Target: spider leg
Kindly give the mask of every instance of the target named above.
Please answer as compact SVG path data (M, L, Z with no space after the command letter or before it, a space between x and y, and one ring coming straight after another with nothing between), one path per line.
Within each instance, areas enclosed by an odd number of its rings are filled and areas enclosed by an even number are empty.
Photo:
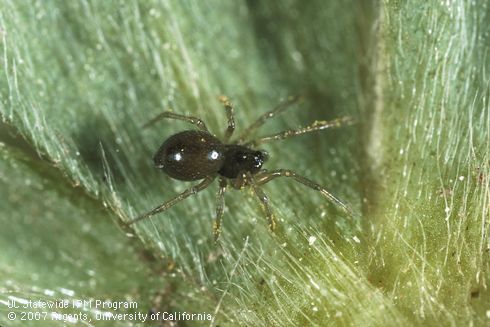
M296 181L313 189L319 192L330 201L338 206L346 213L353 218L353 213L351 209L345 204L333 195L326 189L322 186L304 177L297 174L293 171L285 169L279 169L275 170L266 172L255 175L256 185L262 185L267 183L273 179L279 177L289 177Z
M213 181L216 178L214 177L209 177L203 180L202 182L187 189L173 198L163 203L152 210L126 223L126 225L130 225L168 209L177 203L183 200L191 195L193 195L203 190L209 186Z
M225 203L224 199L224 195L226 191L227 185L226 181L222 178L220 178L220 183L219 188L217 194L216 217L215 220L213 227L214 240L217 241L221 233L221 224L224 211L224 207Z
M275 134L264 136L254 140L247 143L246 146L256 146L260 144L276 140L280 140L312 132L329 128L335 127L339 127L345 125L351 125L355 122L352 117L347 116L329 121L317 121L305 127L298 129L292 129L283 131Z
M209 132L205 124L201 119L196 117L183 115L174 113L170 111L166 111L162 113L161 113L146 123L141 127L146 128L161 120L165 118L172 119L174 119L184 121L192 124L196 126L200 129L204 131Z
M276 226L276 220L271 208L269 204L269 199L265 193L254 179L254 178L251 174L247 174L247 181L251 186L254 193L260 202L266 216L268 222L268 226L271 231L274 231Z
M276 107L272 110L267 112L262 115L254 122L241 133L237 142L238 144L242 144L247 137L254 131L265 123L269 119L270 119L281 113L287 109L293 104L302 98L301 96L293 96L295 97L290 97L285 101L281 103Z
M234 118L233 107L231 103L227 97L225 96L221 96L217 99L224 105L226 112L228 125L224 136L224 143L227 143L232 135L235 129L235 123Z

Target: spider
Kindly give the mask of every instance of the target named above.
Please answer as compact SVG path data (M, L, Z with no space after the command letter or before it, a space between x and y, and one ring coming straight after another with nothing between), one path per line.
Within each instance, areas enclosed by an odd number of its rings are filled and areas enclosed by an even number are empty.
M184 199L205 189L218 177L219 187L217 194L216 216L213 226L214 238L217 242L221 232L221 226L225 203L224 196L228 186L238 190L250 186L260 203L268 222L269 230L274 231L276 224L276 220L269 204L269 198L260 187L278 177L288 177L295 181L320 192L323 196L352 217L351 209L322 186L288 169L280 169L268 171L262 168L263 164L268 160L268 155L266 151L256 149L257 146L264 143L288 138L311 132L353 123L352 117L344 117L328 121L317 121L303 128L286 130L278 133L261 137L247 142L247 137L267 121L284 111L301 98L300 96L290 97L272 110L263 114L242 132L235 141L229 142L235 130L235 123L232 105L226 96L220 96L219 99L226 111L228 125L222 141L210 132L203 121L196 117L182 115L167 111L158 115L142 127L147 127L164 118L184 121L196 126L199 130L186 130L173 135L163 142L153 158L154 165L172 178L183 181L202 181L151 210L128 222L128 226L132 224L166 210Z

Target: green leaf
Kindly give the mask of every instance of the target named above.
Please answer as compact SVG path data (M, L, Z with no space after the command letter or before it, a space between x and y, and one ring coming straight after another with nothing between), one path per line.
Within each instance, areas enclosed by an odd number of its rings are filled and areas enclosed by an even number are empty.
M489 11L487 2L429 2L283 1L279 2L179 1L68 1L32 3L2 0L0 16L1 64L0 111L3 120L0 136L0 218L1 222L0 291L0 323L9 324L7 301L73 299L137 302L138 308L102 309L113 314L168 312L208 313L215 325L433 325L486 324L489 314L489 212L490 126L489 103ZM166 137L192 126L183 122L167 120L143 129L142 125L165 110L202 118L213 133L221 137L226 127L226 114L217 96L228 95L235 108L237 133L288 96L301 94L306 99L268 123L252 137L351 115L358 124L264 144L270 156L266 169L290 168L324 186L354 210L351 218L314 191L285 178L263 186L278 220L278 230L271 234L259 203L249 189L227 191L222 234L218 245L212 240L217 184L160 214L127 227L124 223L164 202L194 183L175 181L153 167L152 156ZM85 313L91 324L99 324L95 307L58 309L65 314ZM132 323L128 318L120 319L121 326Z
M489 210L490 120L488 99L490 88L488 72L489 62L489 17L488 4L484 2L464 3L403 3L394 1L384 3L377 17L378 31L370 73L366 78L366 89L370 91L362 111L371 128L365 135L364 150L369 161L365 168L364 181L366 191L364 230L369 231L367 256L368 278L388 294L392 294L396 305L404 314L417 322L436 325L486 324L489 316L488 305L490 301L487 290L490 243L488 238Z

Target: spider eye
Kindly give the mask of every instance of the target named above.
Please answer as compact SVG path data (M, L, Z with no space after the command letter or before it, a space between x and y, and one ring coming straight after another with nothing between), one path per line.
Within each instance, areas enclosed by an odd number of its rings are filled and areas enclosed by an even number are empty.
M261 150L259 151L263 161L265 162L266 161L269 159L269 155L267 151L263 150Z
M265 160L263 153L261 151L257 151L254 156L254 167L256 168L260 168L263 164Z

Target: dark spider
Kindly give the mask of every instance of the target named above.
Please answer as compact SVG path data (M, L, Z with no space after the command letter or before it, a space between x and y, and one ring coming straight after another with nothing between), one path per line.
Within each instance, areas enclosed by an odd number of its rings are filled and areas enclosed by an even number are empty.
M342 202L320 185L287 169L281 169L269 171L260 168L269 157L265 151L252 149L259 144L275 140L280 140L315 131L352 123L352 119L348 117L339 118L331 121L316 121L312 124L296 130L286 130L282 132L258 138L252 141L245 142L246 138L269 119L282 112L301 97L292 97L272 110L260 116L257 120L244 130L235 142L228 142L235 129L235 124L232 105L226 97L222 96L218 99L223 103L226 110L228 125L222 142L210 133L203 121L199 118L181 115L171 112L164 112L151 120L144 127L151 125L163 118L167 118L186 121L196 126L201 130L188 130L170 136L161 146L153 158L156 167L161 169L172 178L184 181L204 180L198 184L187 189L170 200L127 223L129 225L166 210L182 200L207 188L215 179L219 176L219 189L217 195L216 219L213 226L215 241L219 237L221 230L221 223L224 210L224 195L228 185L236 189L240 189L249 186L260 201L268 221L268 225L271 231L275 229L276 222L272 211L269 205L269 199L260 186L278 177L289 177L296 181L316 190L351 216L351 210Z

